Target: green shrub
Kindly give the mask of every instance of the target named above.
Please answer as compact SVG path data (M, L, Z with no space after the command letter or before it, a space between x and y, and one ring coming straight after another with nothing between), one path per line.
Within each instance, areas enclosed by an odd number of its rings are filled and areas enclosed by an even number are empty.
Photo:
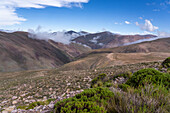
M85 113L89 112L94 113L106 113L106 110L102 107L98 107L100 106L95 103L96 102L87 101L89 102L79 101L73 101L66 103L66 104L63 108L62 106L60 113L73 113L71 112L76 113Z
M162 66L166 68L170 68L170 57L169 57L163 61Z
M46 105L46 102L38 101L39 102L34 102L28 105L27 109L26 107L27 111L29 109L34 109L34 107L42 105Z
M133 89L133 88L128 89L127 93L121 93L119 92L115 93L114 97L109 104L110 111L115 111L115 110L120 113L168 113L170 112L169 97L169 90L168 90L163 86L154 85L150 84L150 85L145 86L142 88Z
M168 74L170 74L170 68L168 68L167 71Z
M93 85L93 88L102 87L103 87L103 82L101 81L97 81L97 83Z
M25 110L28 106L17 106L17 109L21 109Z
M114 97L113 91L112 93L109 89L105 88L97 87L99 88L88 89L79 94L78 94L74 97L73 98L65 99L62 101L56 103L55 106L55 111L56 113L60 113L61 111L66 112L62 110L69 110L69 112L74 112L79 110L83 112L92 112L96 113L95 110L98 109L99 111L99 113L101 112L101 113L105 112L106 109L108 105L108 101L112 98ZM91 108L86 106L89 105L90 105L92 109L89 109ZM78 105L81 103L83 105ZM96 105L96 109L94 108Z
M130 86L126 84L119 84L118 87L124 91L127 92L128 90L129 87L130 89Z
M33 108L41 105L48 105L50 102L56 100L54 99L49 99L46 101L39 101L31 103L30 104L26 106L27 105L23 106L18 106L17 109L25 109L23 110L35 109Z
M101 82L104 82L104 80L107 75L103 73L103 74L98 75L98 76L91 81L91 88L95 88L99 85L100 87L101 83ZM98 81L100 84L98 84L97 85ZM99 81L100 81L101 81L100 83Z
M109 87L113 86L113 83L112 83L108 81L109 82L105 82L103 86L105 87Z
M170 74L168 74L162 73L154 69L150 68L148 69L142 69L134 73L132 77L126 82L126 84L136 88L140 86L143 86L149 84L156 84L158 85L163 84L165 86L169 88L170 86Z

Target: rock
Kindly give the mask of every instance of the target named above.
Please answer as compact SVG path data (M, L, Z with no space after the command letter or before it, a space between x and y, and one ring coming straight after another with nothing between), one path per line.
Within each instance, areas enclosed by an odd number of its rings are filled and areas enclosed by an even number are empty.
M7 113L9 112L5 110L3 111L1 112L3 113Z
M54 108L54 104L51 104L51 103L47 106L52 109Z
M71 83L67 83L67 86L71 85Z
M47 100L47 97L45 96L44 95L43 100Z
M69 93L70 89L67 89L66 93Z
M12 99L13 100L17 99L17 96L13 96Z
M22 94L21 97L23 97L27 94Z
M41 105L34 108L36 111L42 111L43 107L43 105Z
M30 100L25 100L26 103L30 102L28 101Z
M4 102L0 102L3 104L7 103L9 101L2 101Z
M13 105L18 103L15 99L12 103Z
M48 90L52 91L54 89L51 88Z
M18 113L18 112L17 108L16 110L14 110L10 113Z
M15 106L11 106L7 108L3 111L1 112L4 113L11 113L15 108Z

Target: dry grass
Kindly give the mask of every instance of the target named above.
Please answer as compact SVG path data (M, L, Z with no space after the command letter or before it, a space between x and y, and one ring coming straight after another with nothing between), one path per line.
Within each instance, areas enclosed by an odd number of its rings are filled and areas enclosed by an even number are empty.
M91 79L95 78L97 76L102 73L106 73L108 76L112 76L119 73L130 71L136 71L140 69L145 68L158 67L160 63L152 62L154 63L143 63L118 66L108 68L104 68L93 70L80 70L72 71L74 70L69 71L49 70L28 71L17 72L11 73L0 73L0 106L6 106L13 105L13 103L12 102L16 100L18 102L14 105L26 105L33 102L34 101L42 101L44 97L45 98L57 98L57 96L66 95L66 92L74 91L76 90L89 88ZM18 97L16 99L12 99L13 95Z
M143 62L147 62L162 61L166 58L170 56L170 53L93 53L95 54L90 54L86 56L85 57L70 63L66 64L59 69L62 70L75 70L80 69L78 70L85 69L90 69L103 68L113 66L121 65L134 64Z

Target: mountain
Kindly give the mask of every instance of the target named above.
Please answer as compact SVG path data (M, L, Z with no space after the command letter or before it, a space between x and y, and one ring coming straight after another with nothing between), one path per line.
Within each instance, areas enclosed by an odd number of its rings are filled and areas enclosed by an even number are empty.
M83 44L88 46L92 48L93 49L107 48L111 48L115 47L122 46L127 43L134 42L138 40L145 39L153 38L157 36L153 35L122 35L114 34L110 32L99 32L101 33L88 34L80 36L72 40L74 42Z
M164 39L160 39L152 41L136 44L125 46L113 48L101 49L93 50L87 53L83 54L78 57L76 61L66 64L59 69L62 70L72 70L91 69L108 67L118 65L134 64L137 63L148 62L161 61L166 58L170 56L170 38L162 38Z
M33 39L28 37L28 33L26 32L14 32L12 33L0 32L0 61L1 63L0 68L0 72L13 71L30 70L41 69L56 68L62 65L71 61L73 57L77 56L80 54L89 50L89 48L76 44L64 45L66 44L56 44L56 43L52 41L48 41Z
M162 39L158 39L153 41L148 41L136 44L134 44L126 46L119 47L108 49L103 50L106 51L104 50L110 51L114 53L142 53L157 52L168 52L169 54L170 50L170 38L160 38Z
M76 43L72 43L72 42L69 44L65 44L58 42L52 41L54 40L49 40L48 42L55 47L61 50L71 57L72 58L78 57L78 56L91 50L91 49L82 45Z

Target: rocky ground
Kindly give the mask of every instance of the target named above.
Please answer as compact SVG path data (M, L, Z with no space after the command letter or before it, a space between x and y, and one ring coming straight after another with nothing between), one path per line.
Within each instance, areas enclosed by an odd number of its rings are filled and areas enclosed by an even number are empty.
M71 97L81 92L85 89L90 88L90 83L93 78L102 73L106 73L109 76L113 76L117 74L129 71L134 72L140 69L145 68L158 68L160 64L159 62L153 62L151 63L146 63L132 64L121 66L117 66L106 68L91 70L68 71L50 70L29 71L10 73L1 73L0 76L0 111L3 111L3 113L7 113L12 111L14 113L21 113L19 112L32 113L39 112L43 113L47 113L53 109L55 103L60 100ZM45 101L48 99L55 99L50 104L42 106L42 105L34 108L34 109L28 111L20 110L16 110L17 106L28 105L33 102L41 101ZM123 78L117 78L115 82L115 83L124 82Z

